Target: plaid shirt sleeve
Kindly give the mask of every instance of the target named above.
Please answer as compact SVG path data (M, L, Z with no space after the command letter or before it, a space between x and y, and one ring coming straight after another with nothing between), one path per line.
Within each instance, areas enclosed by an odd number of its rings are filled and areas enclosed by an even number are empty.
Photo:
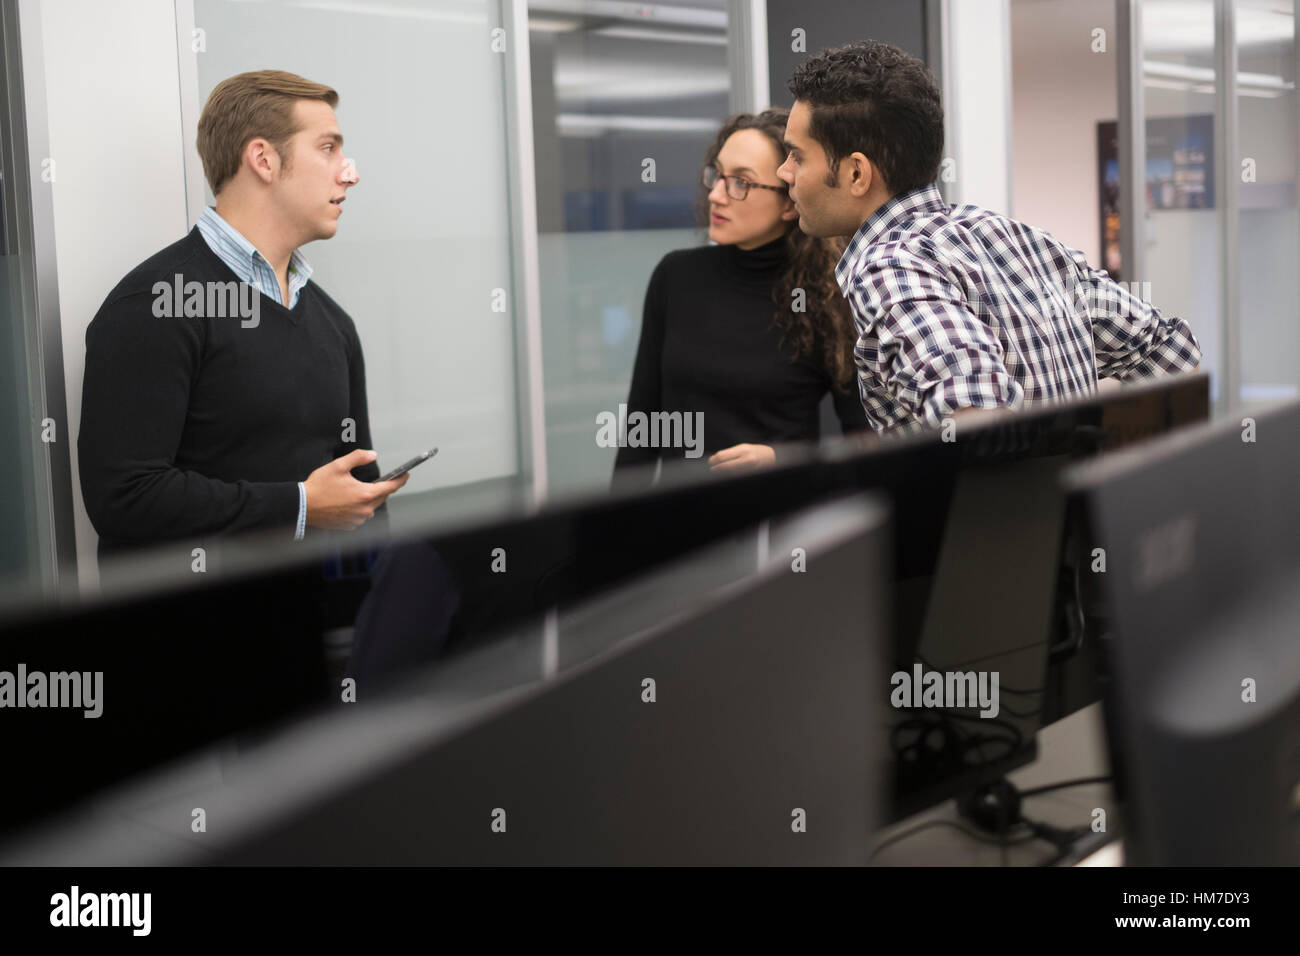
M858 333L855 355L864 407L876 431L920 426L941 427L944 419L962 408L1021 407L1024 389L1005 368L1003 350L995 333L970 310L962 289L940 263L900 247L872 256L857 269L847 293Z
M1074 264L1091 322L1098 377L1124 380L1191 371L1199 366L1203 354L1198 342L1186 321L1176 317L1166 317L1150 303L1131 293L1126 287L1115 282L1105 270L1093 268L1079 250L1067 250Z

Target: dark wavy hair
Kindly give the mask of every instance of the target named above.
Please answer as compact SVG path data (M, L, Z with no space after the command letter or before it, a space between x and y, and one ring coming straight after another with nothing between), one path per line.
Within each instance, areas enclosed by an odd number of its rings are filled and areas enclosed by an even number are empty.
M785 236L789 264L776 283L773 291L774 317L781 334L782 347L792 344L795 357L815 358L819 342L821 346L821 358L835 388L848 394L855 377L853 352L856 336L850 309L836 282L834 270L847 245L845 238L819 239L804 234L795 220L790 223ZM729 137L739 130L754 129L764 134L774 145L783 163L787 154L784 138L789 111L783 108L770 108L758 114L742 113L731 116L724 122L706 156L706 166L716 164L718 155ZM707 226L709 214L707 192L702 195L698 210L701 225ZM793 293L797 288L805 291L805 312L793 310Z
M809 136L823 147L829 164L833 186L840 159L857 151L866 155L878 169L892 196L936 182L942 158L944 136L942 100L933 78L921 60L894 46L876 41L862 41L824 51L797 67L787 87L796 99L810 104Z

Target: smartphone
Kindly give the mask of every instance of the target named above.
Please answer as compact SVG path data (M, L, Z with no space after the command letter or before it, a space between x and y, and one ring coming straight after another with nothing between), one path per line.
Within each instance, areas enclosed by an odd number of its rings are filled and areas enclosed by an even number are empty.
M380 477L377 481L389 481L398 478L415 467L437 454L439 448L435 447L411 459L387 474Z

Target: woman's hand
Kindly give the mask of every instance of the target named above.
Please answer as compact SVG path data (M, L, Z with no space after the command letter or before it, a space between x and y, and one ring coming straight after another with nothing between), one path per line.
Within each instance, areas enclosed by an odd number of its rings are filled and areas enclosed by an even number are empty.
M710 470L747 469L768 466L775 463L775 453L771 446L759 444L739 444L719 451L709 458Z

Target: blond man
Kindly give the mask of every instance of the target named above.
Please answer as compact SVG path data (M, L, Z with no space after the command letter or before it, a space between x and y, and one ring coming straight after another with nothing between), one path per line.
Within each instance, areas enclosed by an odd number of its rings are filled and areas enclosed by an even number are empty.
M381 483L369 428L362 349L353 321L317 284L299 246L336 235L346 193L360 181L354 165L343 153L335 90L284 71L265 70L232 76L215 87L199 120L197 146L216 207L207 207L192 232L133 269L109 294L88 328L78 461L84 502L100 538L99 554L166 542L283 526L286 538L302 539L313 529L352 530L373 517L408 477Z

